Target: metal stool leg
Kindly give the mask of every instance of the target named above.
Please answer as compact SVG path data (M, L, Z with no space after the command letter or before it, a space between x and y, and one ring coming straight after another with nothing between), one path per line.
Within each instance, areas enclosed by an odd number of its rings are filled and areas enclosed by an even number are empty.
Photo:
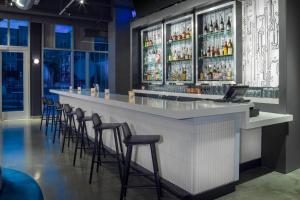
M120 200L124 200L123 199L126 195L127 188L128 184L129 173L130 169L130 165L132 153L132 146L130 145L128 146L127 147L126 157L125 164L124 175L122 181L122 185L121 189Z
M46 124L45 129L46 127L45 134L46 136L48 133L49 117L50 113L48 112L50 111L47 105L46 110Z
M45 110L46 108L44 104L43 106L41 118L40 129L41 131L43 122L45 119L44 120Z
M78 147L81 133L81 124L79 124L78 131L78 135L76 139L75 149L73 161L73 166L75 166L77 154Z
M91 184L92 180L93 173L95 161L96 154L98 150L98 144L99 146L98 138L98 134L95 135L95 140L93 152L91 166L89 180L89 184Z
M122 168L120 158L119 148L118 145L119 147L118 143L118 139L117 130L115 129L113 129L115 144L116 154L117 160L119 171L120 180L122 181Z
M66 137L69 131L68 123L69 119L67 117L66 122L66 127L64 131L63 138L62 148L61 153L65 152L64 151L64 149Z
M161 186L160 182L159 171L158 167L156 151L155 144L150 144L151 153L153 166L154 176L156 184L157 198L159 200L160 200L161 194Z

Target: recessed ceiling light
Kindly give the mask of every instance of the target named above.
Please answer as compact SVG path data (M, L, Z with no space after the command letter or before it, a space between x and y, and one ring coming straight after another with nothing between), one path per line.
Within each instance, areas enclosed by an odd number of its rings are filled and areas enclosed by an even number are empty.
M80 5L81 4L84 4L84 0L79 0Z

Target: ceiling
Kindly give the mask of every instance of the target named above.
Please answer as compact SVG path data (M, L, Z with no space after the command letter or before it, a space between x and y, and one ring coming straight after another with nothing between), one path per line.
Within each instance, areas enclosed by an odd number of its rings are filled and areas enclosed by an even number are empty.
M26 11L20 10L16 6L11 4L11 0L0 0L0 13L10 13L28 15L39 17L44 17L63 18L71 20L76 20L87 21L95 23L99 23L108 22L112 20L111 13L111 0L84 0L84 4L82 6L79 2L79 0L75 0L61 15L59 13L69 4L71 0L40 0L39 4L34 6L30 10Z

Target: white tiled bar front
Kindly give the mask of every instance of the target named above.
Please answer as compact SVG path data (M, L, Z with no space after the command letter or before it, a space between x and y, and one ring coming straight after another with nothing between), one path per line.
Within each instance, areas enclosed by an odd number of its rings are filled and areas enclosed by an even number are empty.
M241 128L250 126L249 113L249 108L250 104L215 103L211 101L181 102L143 97L134 97L134 101L129 101L128 95L110 95L110 99L105 99L103 95L97 96L93 96L88 92L84 92L78 93L75 91L51 90L52 93L58 94L62 104L67 103L75 107L79 107L86 111L86 115L90 115L93 113L99 113L102 117L103 122L128 122L134 134L157 134L161 135L162 139L157 148L161 176L170 182L193 194L197 194L237 181L239 177L240 151L240 140ZM150 150L148 146L142 146L135 149L133 156L133 160L147 169L152 171L152 165L151 161ZM114 142L112 134L104 134L104 144L114 149ZM88 124L89 135L93 137L94 133L92 129L92 124ZM288 121L291 119L285 118L283 121Z

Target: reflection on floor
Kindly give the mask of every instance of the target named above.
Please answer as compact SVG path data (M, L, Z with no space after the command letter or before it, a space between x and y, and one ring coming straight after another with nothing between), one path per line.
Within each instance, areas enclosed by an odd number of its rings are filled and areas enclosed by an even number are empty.
M46 137L39 129L39 120L32 120L28 121L25 120L21 121L10 121L0 124L2 127L0 133L0 162L2 166L22 171L32 176L39 184L45 199L50 200L54 199L57 200L63 199L82 200L98 199L105 200L113 200L119 198L120 184L117 173L117 167L114 165L107 164L101 168L98 174L95 173L94 180L92 185L88 185L88 177L90 162L90 156L85 155L81 161L78 160L76 167L72 167L73 148L67 149L64 154L60 154L60 143L53 145L50 136ZM287 175L280 174L275 172L268 173L250 181L243 182L236 187L236 192L225 196L218 200L300 200L300 169ZM155 199L155 192L151 190L129 190L127 200L146 200ZM177 199L166 192L164 199L171 200Z
M117 166L114 164L106 164L100 168L99 173L94 173L93 182L90 186L88 183L88 178L91 158L89 155L85 155L82 160L78 160L75 167L72 166L73 156L73 147L67 148L64 154L60 154L60 145L58 142L53 146L51 134L47 137L39 130L39 120L31 120L29 121L23 120L21 121L13 121L3 122L0 134L0 156L0 162L3 167L19 170L31 176L37 181L41 188L45 200L89 200L93 199L110 200L119 199L120 185ZM129 189L127 200L151 200L156 199L156 192L152 190L137 190ZM140 182L141 178L137 177L130 181L133 185L142 184L149 184L147 180ZM163 200L175 200L176 198L165 192Z

